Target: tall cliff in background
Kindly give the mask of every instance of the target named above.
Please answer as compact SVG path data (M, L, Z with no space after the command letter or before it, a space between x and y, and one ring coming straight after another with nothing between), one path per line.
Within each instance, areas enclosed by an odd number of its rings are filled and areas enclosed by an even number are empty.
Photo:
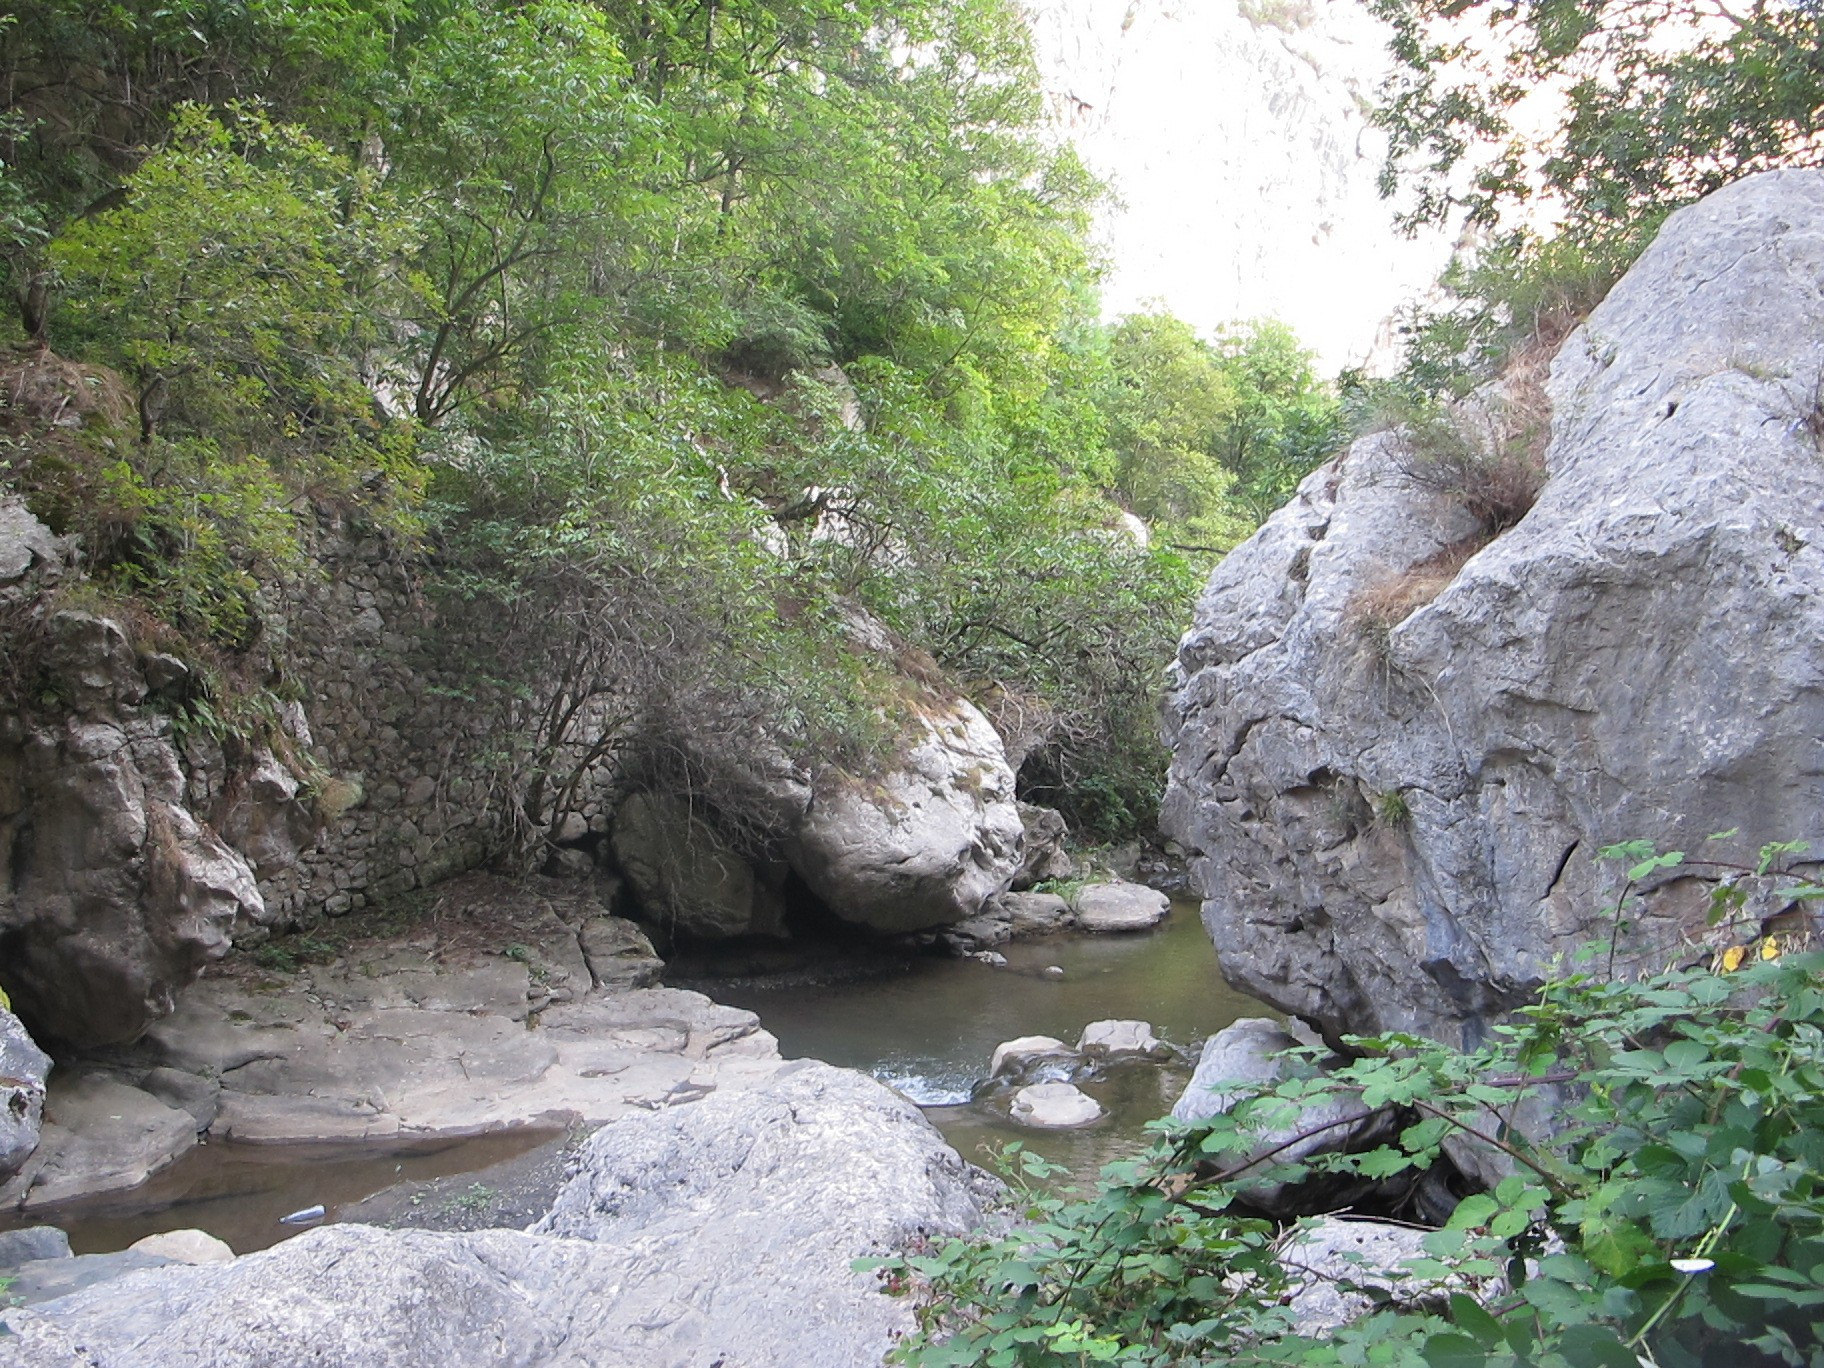
M1098 228L1112 265L1103 294L1110 313L1129 312L1155 299L1206 332L1233 319L1274 315L1292 326L1331 369L1390 356L1389 315L1430 286L1448 258L1449 241L1439 232L1408 240L1393 228L1393 208L1376 190L1384 143L1365 115L1388 61L1383 30L1355 0L1028 0L1044 87L1059 127L1116 193Z

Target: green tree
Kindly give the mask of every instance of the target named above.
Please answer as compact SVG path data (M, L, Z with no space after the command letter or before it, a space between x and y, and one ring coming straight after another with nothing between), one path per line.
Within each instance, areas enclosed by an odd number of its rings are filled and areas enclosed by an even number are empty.
M1638 0L1528 0L1511 6L1487 0L1375 0L1373 10L1393 26L1392 50L1398 65L1384 93L1379 119L1392 135L1385 188L1401 182L1415 190L1412 221L1440 220L1461 208L1474 222L1515 228L1524 207L1537 200L1579 234L1606 234L1695 199L1747 172L1782 165L1818 165L1824 157L1824 76L1815 57L1824 40L1824 18L1815 7L1760 0L1741 6L1642 3ZM1540 106L1517 118L1519 102L1542 87L1560 98L1539 132L1530 130Z

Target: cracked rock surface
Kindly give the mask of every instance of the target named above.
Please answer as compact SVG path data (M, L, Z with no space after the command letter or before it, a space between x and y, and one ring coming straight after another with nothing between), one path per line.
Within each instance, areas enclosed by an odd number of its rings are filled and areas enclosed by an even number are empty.
M1553 413L1545 484L1531 512L1471 558L1434 599L1376 633L1357 611L1361 590L1404 572L1472 531L1465 512L1403 479L1390 435L1370 436L1308 478L1292 501L1215 570L1181 646L1165 722L1175 753L1161 825L1186 847L1227 977L1238 987L1337 1034L1401 1029L1471 1043L1547 974L1555 958L1610 930L1613 887L1596 851L1627 839L1698 853L1707 834L1740 828L1717 857L1751 859L1761 842L1813 836L1824 801L1824 477L1818 397L1824 384L1824 173L1784 170L1748 178L1681 212L1556 356L1547 388ZM1657 874L1620 950L1645 962L1703 928L1708 883L1688 869Z
M192 986L134 1047L97 1055L51 1076L38 1151L0 1191L0 1203L33 1212L85 1195L131 1188L193 1146L202 1132L212 1141L301 1144L465 1135L561 1120L597 1123L763 1082L781 1066L775 1041L749 1012L717 1005L698 993L652 986L661 965L637 927L606 914L592 898L542 883L519 887L476 875L455 887L490 915L482 927L455 915L399 939L356 942L330 964L266 971L247 961Z
M762 1083L663 1111L623 1116L587 1141L552 1213L532 1232L439 1233L331 1225L232 1263L151 1268L34 1308L5 1313L12 1335L0 1339L0 1368L230 1368L317 1363L344 1368L674 1368L745 1365L844 1368L880 1361L895 1334L911 1325L906 1299L886 1297L849 1262L979 1222L990 1182L963 1163L913 1105L860 1074L804 1060L779 1067Z

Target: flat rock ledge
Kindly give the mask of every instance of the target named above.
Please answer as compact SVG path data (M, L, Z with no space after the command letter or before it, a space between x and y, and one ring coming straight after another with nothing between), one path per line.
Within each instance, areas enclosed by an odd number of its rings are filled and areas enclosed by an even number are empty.
M307 1364L362 1368L846 1368L877 1363L911 1319L905 1299L886 1297L850 1261L976 1225L994 1184L962 1161L914 1106L862 1075L807 1061L782 1065L763 1083L664 1111L625 1115L591 1137L550 1215L531 1232L493 1230L462 1234L329 1226L233 1262L147 1268L36 1307L0 1313L11 1334L0 1339L0 1368L255 1368Z
M278 973L244 965L234 974L202 979L135 1046L50 1075L41 1142L26 1165L0 1189L0 1205L37 1213L87 1195L130 1189L192 1148L203 1135L212 1141L307 1144L474 1135L521 1126L604 1122L766 1082L782 1065L774 1038L746 1011L721 1006L694 992L649 986L661 967L637 927L606 915L565 920L549 899L527 896L516 908L511 931L490 924L483 949L468 932L354 945L335 963Z

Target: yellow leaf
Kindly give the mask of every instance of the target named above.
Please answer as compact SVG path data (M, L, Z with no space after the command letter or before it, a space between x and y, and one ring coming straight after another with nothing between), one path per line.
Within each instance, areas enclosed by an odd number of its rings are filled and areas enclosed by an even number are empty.
M1732 972L1738 969L1746 957L1747 950L1745 946L1736 945L1728 948L1723 954L1721 961L1722 972Z
M1762 943L1760 954L1761 960L1770 961L1778 958L1780 953L1777 937L1767 936Z

